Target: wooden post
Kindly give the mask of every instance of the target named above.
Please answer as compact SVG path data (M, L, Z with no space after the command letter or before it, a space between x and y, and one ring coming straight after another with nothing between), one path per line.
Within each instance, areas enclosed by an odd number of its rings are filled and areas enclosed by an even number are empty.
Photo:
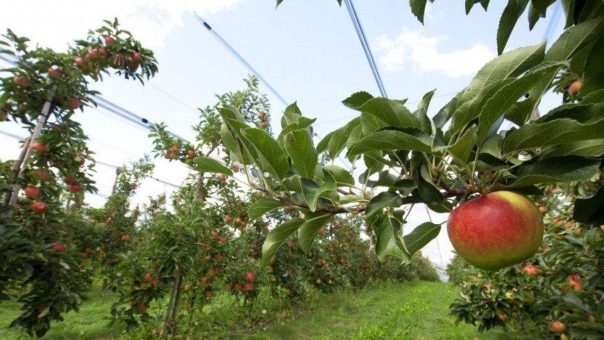
M19 157L16 161L13 169L15 177L13 191L5 194L4 201L4 205L15 208L19 192L21 188L19 184L19 179L23 177L23 173L27 166L27 162L31 156L32 151L31 148L32 141L34 141L38 138L47 122L51 112L52 102L55 94L54 90L49 92L47 99L43 106L42 110L35 127L30 137L25 140ZM7 210L7 217L11 216L11 211Z
M165 339L170 335L175 336L176 332L176 317L178 305L180 299L183 277L178 267L176 267L175 274L174 282L172 288L165 322L162 334Z

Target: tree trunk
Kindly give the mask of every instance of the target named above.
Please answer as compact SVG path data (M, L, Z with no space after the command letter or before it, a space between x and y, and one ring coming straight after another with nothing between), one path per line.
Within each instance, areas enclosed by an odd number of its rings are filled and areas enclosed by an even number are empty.
M47 122L50 114L51 113L52 101L54 97L54 91L50 91L46 101L43 106L42 110L35 127L31 135L24 143L20 155L13 168L14 174L15 175L14 186L12 193L7 193L4 198L4 204L15 208L19 192L21 189L19 181L23 176L24 171L27 166L27 162L31 156L32 151L30 147L32 142L38 138ZM6 214L10 215L10 211Z
M170 335L175 336L176 332L176 314L181 293L183 277L181 273L179 268L177 267L175 271L175 279L172 288L165 322L163 332L163 337L167 338Z

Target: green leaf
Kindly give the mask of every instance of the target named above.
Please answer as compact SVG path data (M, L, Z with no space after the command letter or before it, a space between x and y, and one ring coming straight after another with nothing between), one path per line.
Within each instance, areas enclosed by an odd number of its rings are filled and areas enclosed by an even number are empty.
M422 98L419 104L417 109L413 114L419 119L422 124L422 130L432 135L436 134L435 133L435 128L433 125L432 121L428 116L428 109L433 96L436 90L431 91L426 93Z
M400 179L395 182L392 187L399 191L402 195L407 195L412 193L417 187L417 182L413 180L409 179Z
M508 134L504 140L503 145L503 152L508 153L531 148L548 146L601 138L604 127L604 118L602 119L585 123L581 123L571 119L565 118L551 121L539 124L528 124Z
M329 155L334 160L340 153L346 147L347 143L351 137L353 129L360 125L360 118L357 117L351 121L343 127L331 132L322 139L317 146L317 152L320 153L327 150Z
M543 60L545 48L545 44L538 45L520 48L505 53L499 56L485 65L477 74L455 103L455 109L452 113L453 121L451 131L456 132L460 130L479 114L480 110L484 104L498 89L512 81L511 77L517 77Z
M311 179L314 177L315 170L318 160L318 156L313 144L310 134L307 130L295 130L285 136L285 148L293 163L293 165L297 172L303 177Z
M543 60L545 51L545 44L540 44L531 46L523 47L509 51L501 55L484 65L464 91L461 100L463 102L476 97L481 92L485 85L511 77L518 76L539 63Z
M449 153L458 161L462 163L466 163L469 157L476 142L476 126L473 125L453 144L448 147Z
M391 126L401 128L409 128L420 129L422 126L422 122L415 116L399 101L379 97L371 99L364 103L359 109L361 111L372 115Z
M272 138L266 131L256 128L247 128L242 131L242 133L253 146L256 150L259 156L259 165L263 165L264 170L269 172L281 179L285 177L288 171L289 167L286 154L277 141Z
M343 99L343 103L345 106L355 110L359 110L359 108L369 100L373 98L373 96L367 92L361 91L362 92L357 92L352 95L344 100Z
M480 3L486 12L489 2L489 0L466 0L465 3L465 9L466 15L470 13L471 10L475 4Z
M583 104L587 104L600 103L604 102L604 88L602 88L602 89L591 92L584 97L582 101Z
M302 249L306 252L308 252L318 232L329 220L333 216L330 214L321 214L319 215L314 215L307 219L298 230L298 235L299 243Z
M604 28L604 17L601 16L597 18L583 22L564 31L558 40L550 47L545 56L545 61L564 61L570 58L582 48L601 36L601 33Z
M268 265L274 256L278 249L285 241L289 237L303 224L304 220L298 218L294 218L290 220L283 223L272 230L268 233L262 247L262 265L263 267Z
M348 151L348 156L350 157L372 151L385 150L402 150L417 151L431 153L433 140L431 136L421 132L417 132L412 134L399 131L386 130L375 132L367 136L360 141L354 144Z
M593 157L599 157L604 156L604 139L594 139L590 140L573 142L557 145L543 149L539 156L542 158L547 158L554 157L576 155L574 156Z
M387 191L379 194L372 198L368 204L365 211L365 216L369 217L378 212L381 212L384 208L389 207L399 207L402 203L400 196L398 194L391 192Z
M541 160L535 159L526 162L517 168L514 174L518 179L507 185L503 184L498 184L494 186L495 190L520 188L536 184L575 181L589 180L598 173L599 169L600 160L598 159L573 156L568 156L564 157L554 157Z
M197 157L194 159L195 169L200 172L217 173L225 174L231 176L233 175L232 171L228 168L216 160L211 158L205 157Z
M353 177L351 173L347 170L341 167L334 165L328 165L323 167L323 171L328 171L334 178L336 182L340 185L350 186L354 186L355 182Z
M417 183L418 187L414 194L418 197L432 210L441 213L447 212L451 211L451 204L447 201L439 190L431 183L427 181L418 173L416 177L417 177Z
M593 48L590 52L586 60L584 71L584 82L581 91L581 95L585 96L587 94L604 89L604 66L602 62L604 59L604 37L601 37L595 44Z
M310 131L312 131L311 125L316 121L316 118L311 119L306 117L300 116L297 120L297 122L289 125L284 128L283 128L278 137L277 140L280 144L281 145L283 145L283 142L285 135L292 131L300 129L307 129Z
M531 0L532 5L542 17L545 17L546 15L547 8L557 0Z
M253 160L249 157L243 157L247 154L242 153L236 140L228 129L227 124L223 123L219 132L222 141L225 146L230 150L230 154L234 161L244 164L248 165L253 164Z
M574 206L573 217L577 222L599 226L600 225L604 225L604 187L600 187L596 194L589 198L583 199L576 199Z
M297 105L297 102L295 102L287 106L281 119L281 124L283 129L284 129L288 126L294 124L296 124L298 121L302 116L302 115L301 111Z
M410 0L410 5L412 13L413 13L422 24L424 23L424 15L425 9L427 2L427 0Z
M441 225L432 223L431 222L427 222L418 226L409 234L403 237L405 246L406 246L408 252L412 255L416 252L421 249L426 245L433 239L437 237L441 229Z
M248 211L248 216L250 220L254 220L260 217L271 210L275 209L284 205L281 201L270 198L261 198L249 204Z
M508 0L508 3L503 12L499 24L497 34L497 42L498 54L502 53L513 30L518 20L522 14L525 10L529 0Z
M381 262L387 256L403 257L404 259L409 260L410 256L406 251L402 245L403 242L401 236L401 222L392 216L384 216L384 218L378 219L373 226L373 230L376 237L376 245L375 247L378 258Z
M557 63L542 67L527 73L527 74L504 85L487 101L480 111L479 116L479 122L477 134L478 145L483 143L485 138L495 122L502 116L504 112L517 102L519 98L528 92L534 86L542 82L543 79L552 79L564 64Z
M536 24L542 17L539 12L535 8L533 5L530 5L529 8L528 16L529 26L529 30L532 30Z
M311 212L315 212L318 199L322 192L321 188L318 184L311 180L303 178L300 178L300 183L302 190L302 194L306 203L307 203Z
M592 120L596 120L602 116L601 113L604 109L604 104L600 103L596 104L587 104L582 102L580 103L563 104L555 108L537 120L536 123L539 124L565 118L569 118L581 123L585 123Z

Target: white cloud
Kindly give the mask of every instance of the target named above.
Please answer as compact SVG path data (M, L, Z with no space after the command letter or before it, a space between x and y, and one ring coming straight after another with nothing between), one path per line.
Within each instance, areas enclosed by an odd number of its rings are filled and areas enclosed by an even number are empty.
M457 78L474 74L484 64L495 57L496 53L483 44L478 43L469 47L447 52L439 52L439 44L447 38L436 36L429 36L420 31L412 31L404 30L398 36L391 38L384 36L378 37L376 46L379 53L379 61L387 71L399 71L407 69L411 69L421 72L434 71L443 73L452 78Z
M43 46L61 49L65 48L67 42L85 35L90 28L95 28L101 25L103 20L118 17L124 28L129 30L147 46L154 48L160 47L166 35L178 26L182 24L184 16L193 10L204 16L209 16L223 10L231 8L243 0L106 0L102 1L68 0L18 0L4 6L0 12L0 30L11 28L19 35L28 37Z

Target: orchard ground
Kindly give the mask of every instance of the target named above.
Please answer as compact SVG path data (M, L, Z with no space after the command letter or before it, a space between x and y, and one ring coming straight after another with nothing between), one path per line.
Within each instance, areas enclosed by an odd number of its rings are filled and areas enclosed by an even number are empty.
M509 335L499 331L480 333L475 327L465 324L456 325L453 317L449 315L448 306L459 294L458 288L449 283L415 281L411 283L397 284L384 283L377 287L368 288L355 292L349 291L327 295L317 293L312 295L309 302L290 307L264 293L251 311L235 305L228 296L219 296L214 304L207 307L203 316L199 316L199 337L208 338L222 337L256 339L374 339L378 338L439 339L510 339ZM54 325L45 337L49 339L96 339L101 338L108 339L127 338L122 328L108 325L108 320L101 316L109 314L111 303L116 297L111 293L101 292L97 287L83 305L79 313L67 313L64 322ZM0 339L19 339L25 334L18 330L7 330L9 324L18 312L18 305L12 302L0 304ZM251 324L246 317L248 313L255 315ZM129 336L136 337L136 333Z

